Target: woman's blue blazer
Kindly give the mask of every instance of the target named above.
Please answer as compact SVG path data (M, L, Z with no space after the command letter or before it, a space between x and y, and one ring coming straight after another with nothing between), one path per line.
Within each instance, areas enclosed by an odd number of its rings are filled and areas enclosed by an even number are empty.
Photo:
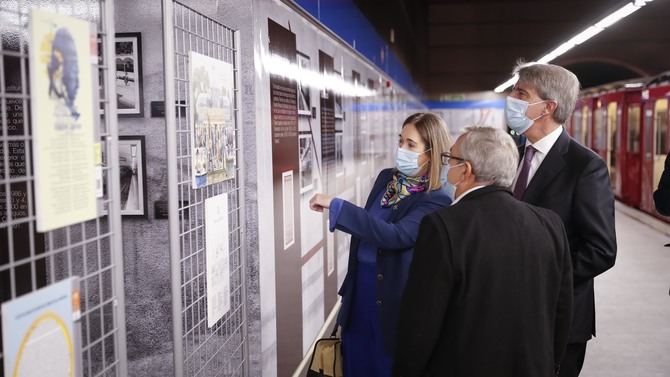
M384 169L378 176L366 202L365 210L344 200L334 228L352 235L349 254L347 275L338 293L342 296L342 303L338 317L338 324L346 329L356 286L356 275L358 263L357 252L361 238L378 245L376 267L377 278L376 303L379 307L379 319L386 350L388 354L392 355L395 345L395 331L401 298L405 285L421 220L427 214L450 205L451 200L443 189L413 194L405 198L392 208L392 214L389 220L385 221L369 216L367 210L371 207L392 178L396 169Z

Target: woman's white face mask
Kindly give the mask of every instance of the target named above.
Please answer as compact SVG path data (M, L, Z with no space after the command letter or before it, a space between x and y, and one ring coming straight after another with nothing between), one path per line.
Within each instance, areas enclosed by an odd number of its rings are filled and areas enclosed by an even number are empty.
M428 161L421 165L418 164L418 160L420 155L431 150L429 149L423 152L416 152L412 151L402 148L398 148L396 155L396 166L399 171L407 176L416 176L422 168Z

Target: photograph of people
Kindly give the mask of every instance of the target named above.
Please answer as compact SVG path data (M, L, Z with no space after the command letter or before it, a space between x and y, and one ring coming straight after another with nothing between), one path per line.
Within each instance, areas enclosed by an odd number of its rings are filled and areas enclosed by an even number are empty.
M310 201L310 208L318 212L329 208L330 231L339 230L351 235L351 241L347 275L338 293L343 297L337 321L342 330L344 373L347 377L366 376L390 376L393 361L391 356L395 347L395 331L401 296L407 278L420 223L424 215L449 205L451 201L441 184L441 153L449 151L451 144L444 121L433 113L416 113L407 118L403 123L399 136L395 167L382 170L378 176L370 193L365 208L361 208L347 201L321 193L315 194Z

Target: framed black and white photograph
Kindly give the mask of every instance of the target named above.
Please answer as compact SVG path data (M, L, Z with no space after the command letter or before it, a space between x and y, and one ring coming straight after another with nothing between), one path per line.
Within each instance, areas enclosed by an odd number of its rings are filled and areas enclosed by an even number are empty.
M342 131L336 131L335 136L335 143L336 175L338 177L344 174L343 151L343 135Z
M341 93L335 91L334 96L334 118L337 119L343 120L344 118L343 103L343 98ZM342 76L340 72L334 71L334 74L338 76Z
M314 170L315 166L314 149L312 141L312 133L299 133L299 156L300 178L300 192L305 193L314 189Z
M306 116L312 116L311 107L311 102L310 87L306 83L305 79L306 75L303 73L310 71L310 57L299 52L297 54L297 60L300 73L300 79L298 83L299 88L298 95L298 114Z
M121 215L138 216L146 217L147 213L146 167L145 152L145 136L119 136L119 157L121 204Z
M117 107L119 116L134 117L143 117L142 61L141 33L136 32L134 33L117 33L115 37L115 48L116 56L115 67L117 103Z

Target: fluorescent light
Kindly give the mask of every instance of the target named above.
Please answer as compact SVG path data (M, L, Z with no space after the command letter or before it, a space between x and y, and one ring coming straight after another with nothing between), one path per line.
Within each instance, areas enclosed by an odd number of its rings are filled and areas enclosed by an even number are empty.
M494 92L499 93L501 93L510 86L514 85L518 79L518 75L514 75L513 77L508 80L504 83L500 85L494 89Z
M585 42L601 32L606 28L633 13L652 0L634 0L610 14L595 24L587 28L536 61L538 63L549 63L576 46ZM516 76L495 88L494 92L499 93L503 91L518 80Z
M614 12L595 24L596 27L606 28L610 26L629 15L641 8L633 3L628 3L623 7Z
M580 33L574 37L569 40L568 43L573 43L576 45L578 45L584 42L603 31L605 29L595 26L590 26L590 27Z
M296 63L292 63L287 59L278 55L262 53L262 64L269 73L281 76L288 79L297 81L303 85L312 87L321 90L332 90L337 93L350 96L358 97L375 96L375 92L364 87L344 80L340 74L330 74L300 67Z
M644 83L637 82L635 83L628 83L623 86L626 88L639 88L644 86Z
M546 63L550 61L563 54L571 49L576 45L574 44L569 41L564 43L557 48L538 60L537 63Z

